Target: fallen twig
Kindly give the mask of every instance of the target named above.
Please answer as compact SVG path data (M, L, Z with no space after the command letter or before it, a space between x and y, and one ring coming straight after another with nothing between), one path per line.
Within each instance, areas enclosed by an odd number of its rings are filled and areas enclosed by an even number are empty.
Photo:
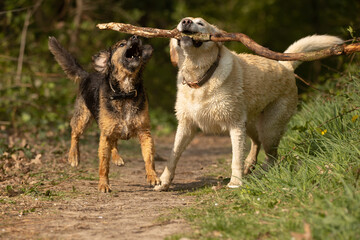
M298 79L302 82L309 87L317 91L328 94L334 96L335 96L337 95L329 92L327 92L323 91L318 88L315 87L311 84L299 76L300 75L294 74L296 76L294 77Z
M212 41L216 42L237 41L243 43L248 48L257 54L274 60L289 61L299 60L302 61L311 61L333 56L349 54L357 52L360 52L360 43L355 43L338 45L318 51L303 53L281 53L270 50L260 45L243 33L229 33L225 32L213 34L206 34L202 33L190 34L180 33L177 29L169 30L136 26L128 24L111 22L96 25L100 29L109 29L125 33L132 34L148 38L172 38L179 39L184 36L188 36L197 41Z

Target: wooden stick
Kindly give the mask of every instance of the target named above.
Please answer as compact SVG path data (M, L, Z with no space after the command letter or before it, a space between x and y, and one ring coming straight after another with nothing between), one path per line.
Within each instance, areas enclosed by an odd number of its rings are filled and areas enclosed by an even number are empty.
M100 29L109 29L129 34L132 34L148 38L172 38L179 39L185 36L191 37L193 40L200 41L212 41L216 42L237 41L243 43L248 48L257 54L274 60L289 61L299 60L302 61L313 61L331 56L335 56L360 52L360 43L336 45L332 47L317 51L302 53L281 53L270 50L260 45L243 33L228 33L226 32L214 34L206 34L200 33L190 34L180 33L177 29L169 30L144 27L138 27L133 25L121 23L110 22L110 23L99 24L96 26Z

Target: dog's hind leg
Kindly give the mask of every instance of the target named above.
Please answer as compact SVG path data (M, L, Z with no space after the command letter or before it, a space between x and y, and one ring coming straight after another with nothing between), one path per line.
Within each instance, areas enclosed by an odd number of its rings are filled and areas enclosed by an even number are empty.
M260 120L259 129L259 136L260 140L263 145L266 156L266 163L262 166L266 170L276 162L278 155L277 149L281 139L286 129L286 126L296 109L297 103L297 95L293 94L295 95L288 97L284 97L272 103L266 107Z
M182 153L186 148L193 138L196 131L196 127L190 122L186 121L186 122L183 121L179 123L176 133L174 145L170 158L167 162L167 166L165 167L164 171L160 177L161 185L155 187L154 190L161 191L167 191L174 177L177 163Z
M125 164L123 159L119 154L117 147L117 140L113 140L111 143L112 147L111 145L111 159L114 164L118 166L123 166Z
M109 184L108 173L109 175L109 162L110 160L112 140L108 137L102 134L101 133L99 144L99 148L98 152L99 158L99 181L98 190L105 193L111 191Z
M73 116L70 123L72 129L71 134L71 144L68 156L68 160L72 167L78 166L78 165L80 161L79 140L80 137L90 122L92 118L91 114L89 110L86 106L84 101L82 97L77 97L75 104L75 108Z
M255 124L250 124L250 123L246 125L247 130L247 134L251 139L251 148L249 153L245 161L244 171L244 175L250 174L255 167L255 166L257 162L257 157L261 147L261 143L258 136L257 130L255 126Z
M149 130L144 130L146 131L140 131L138 134L139 139L141 146L142 154L145 164L145 166L147 181L152 186L160 184L160 180L159 180L155 171L154 154L155 152L154 147L154 143Z

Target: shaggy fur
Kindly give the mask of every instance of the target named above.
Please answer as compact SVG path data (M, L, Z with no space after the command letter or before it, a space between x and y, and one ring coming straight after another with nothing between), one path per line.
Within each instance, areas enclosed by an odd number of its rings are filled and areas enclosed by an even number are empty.
M80 160L79 143L79 139L92 118L96 120L101 132L99 144L99 184L98 189L102 192L110 192L110 188L108 176L109 172L109 163L110 157L117 166L125 165L117 150L117 143L118 139L127 140L133 137L138 137L141 144L142 154L144 159L147 178L148 183L152 185L159 184L159 180L156 175L154 163L154 147L153 140L150 133L150 120L148 110L148 103L141 76L142 70L146 63L150 58L152 54L152 47L148 45L143 46L140 40L135 35L128 40L123 40L116 43L109 49L100 52L93 57L93 62L96 73L87 73L77 62L58 42L54 37L50 37L49 42L49 49L54 54L55 58L69 78L79 83L79 92L76 101L74 114L71 120L72 133L71 134L71 145L68 158L69 162L72 166L77 166Z
M261 144L265 150L267 163L272 165L277 157L277 148L289 120L296 110L297 104L297 89L294 74L294 70L301 62L281 62L250 54L239 54L232 52L220 43L210 42L197 42L185 36L182 40L171 39L170 44L171 61L178 66L177 97L175 108L178 125L173 150L169 160L161 177L161 186L155 186L155 190L167 190L175 174L176 165L182 153L193 138L198 126L203 132L215 133L230 132L232 147L232 174L228 187L238 187L242 185L243 175L249 173L256 163ZM303 52L316 50L342 43L341 39L331 36L318 36L314 35L300 40L291 45L286 52ZM204 19L187 17L181 20L177 27L178 31L190 33L200 32L205 33L217 33L222 31L208 23ZM191 88L189 83L194 82L203 76L216 60L220 52L220 61L218 67L207 82L199 88ZM252 143L250 152L245 160L245 139L247 134L251 138Z

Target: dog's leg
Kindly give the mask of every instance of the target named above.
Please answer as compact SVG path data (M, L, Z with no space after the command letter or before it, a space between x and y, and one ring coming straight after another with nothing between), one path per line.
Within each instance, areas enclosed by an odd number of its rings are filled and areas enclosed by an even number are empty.
M77 97L75 105L74 113L70 123L72 129L71 134L71 144L68 156L68 160L72 167L78 166L78 165L80 161L79 140L80 136L81 136L88 125L91 119L91 114L89 110L86 106L82 97Z
M258 137L257 129L256 128L255 124L252 124L248 123L246 127L247 129L247 134L251 139L251 148L249 153L245 161L244 171L244 175L250 174L255 167L255 166L257 162L257 157L261 147L261 143Z
M177 163L182 153L186 148L193 138L195 134L195 130L196 130L195 126L189 122L185 122L181 123L179 122L175 138L174 146L169 161L168 159L167 165L164 170L160 178L161 182L161 185L155 187L154 189L158 191L167 191L174 177Z
M239 124L239 126L230 129L230 134L232 146L232 162L231 166L232 170L232 173L230 181L228 185L229 188L236 188L241 186L242 184L242 179L244 167L244 157L245 147L246 133L245 122Z
M111 142L111 159L114 164L118 166L124 166L125 163L124 162L123 158L119 155L117 147L117 141L116 139Z
M156 185L160 184L160 181L155 171L154 154L155 150L154 149L154 143L151 134L149 130L145 130L147 131L142 131L138 133L139 140L141 145L142 155L145 163L145 167L147 179L147 182L153 186Z
M98 190L105 193L111 191L109 184L108 173L109 175L109 165L111 150L111 140L107 137L102 134L101 133L99 144L99 148L98 152L99 156L99 181Z
M263 168L265 170L274 165L276 161L278 156L277 149L282 136L284 133L288 122L296 109L297 103L297 94L292 94L294 95L286 96L274 102L265 109L259 125L259 137L264 148L266 155L266 163L264 163Z
M257 162L257 157L261 147L261 143L258 141L254 141L252 138L251 141L251 148L249 153L245 161L244 174L245 175L250 174L254 169Z

